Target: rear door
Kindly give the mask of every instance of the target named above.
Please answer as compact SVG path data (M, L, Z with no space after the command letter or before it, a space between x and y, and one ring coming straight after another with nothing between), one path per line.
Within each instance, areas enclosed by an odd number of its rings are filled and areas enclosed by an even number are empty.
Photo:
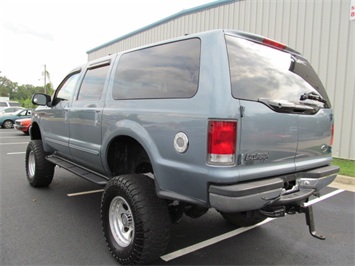
M305 68L295 73L294 69L300 64L304 64L305 60L297 55L288 53L259 43L227 35L226 39L230 66L232 93L233 97L240 101L241 115L239 132L238 159L239 169L242 179L251 179L290 173L298 170L299 158L302 154L305 158L314 156L311 151L316 146L315 139L316 133L327 126L318 119L324 112L323 108L325 104L321 102L312 100L300 100L302 95L312 93L321 97L317 91L301 76L308 74L299 72L310 70ZM318 123L315 129L309 130L314 123Z
M74 100L69 115L69 122L70 140L69 144L70 150L73 160L82 165L90 168L101 173L102 169L100 151L102 138L101 129L102 115L104 104L104 99L103 95L109 73L110 65L110 59L105 59L95 63L93 63L86 69L85 74L81 83L78 94Z

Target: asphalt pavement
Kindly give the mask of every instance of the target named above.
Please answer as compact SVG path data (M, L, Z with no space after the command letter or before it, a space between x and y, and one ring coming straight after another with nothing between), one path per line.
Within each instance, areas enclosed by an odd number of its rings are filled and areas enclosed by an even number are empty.
M102 234L100 220L100 210L101 188L62 169L56 168L53 182L48 188L36 189L31 187L26 180L24 158L29 137L15 130L0 129L0 265L118 265L109 252ZM263 224L248 228L236 228L230 225L214 210L210 210L206 215L196 219L184 217L180 223L172 227L171 241L164 256L153 264L160 265L355 265L354 245L355 241L355 217L354 208L355 202L354 185L340 178L329 187L324 189L320 198L314 198L309 202L313 205L317 232L328 237L324 241L316 239L309 234L304 215L298 214L276 219L267 219Z

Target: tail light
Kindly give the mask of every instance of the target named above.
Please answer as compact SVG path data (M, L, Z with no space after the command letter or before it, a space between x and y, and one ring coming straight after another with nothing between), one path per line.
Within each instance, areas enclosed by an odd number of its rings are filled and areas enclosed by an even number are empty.
M229 121L211 120L208 124L208 163L212 164L216 164L229 165L235 163L236 141L237 137L237 121Z
M330 147L331 146L333 146L334 138L334 124L332 124L331 131Z

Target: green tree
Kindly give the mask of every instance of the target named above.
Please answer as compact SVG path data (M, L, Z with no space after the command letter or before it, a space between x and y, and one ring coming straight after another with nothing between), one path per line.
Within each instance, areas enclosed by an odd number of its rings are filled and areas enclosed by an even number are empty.
M51 95L52 95L52 94L54 90L53 91L53 86L50 80L50 74L46 68L45 67L45 71L42 72L43 78L44 76L45 84L44 89L44 93ZM50 82L47 82L48 81Z
M8 97L12 100L19 101L22 107L29 108L35 108L31 101L33 94L38 93L45 93L52 95L54 91L53 86L49 79L50 77L49 73L50 72L46 71L46 78L47 76L49 81L45 86L34 86L30 84L21 85L19 86L17 82L13 82L4 76L0 76L0 96Z
M16 92L18 85L16 82L13 82L9 79L5 77L7 76L0 76L0 96L5 97L10 97L11 100L13 100L13 93Z
M51 95L54 93L53 84L50 82L46 84L45 89L46 94Z

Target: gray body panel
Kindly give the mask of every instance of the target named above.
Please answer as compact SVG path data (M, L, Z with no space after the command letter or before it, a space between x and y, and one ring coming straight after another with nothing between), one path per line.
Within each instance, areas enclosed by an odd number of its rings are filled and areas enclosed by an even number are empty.
M277 112L261 102L238 99L232 96L230 69L224 31L220 30L178 38L180 39L200 38L201 42L201 50L199 80L197 93L193 97L174 99L132 99L118 100L113 98L114 74L123 53L109 57L111 61L102 100L93 102L76 102L75 98L69 102L61 102L54 107L40 111L43 115L35 120L40 126L44 139L45 150L55 152L77 164L101 174L112 177L108 163L107 152L112 140L119 136L128 136L136 140L146 151L153 167L157 193L162 197L209 206L209 188L211 184L224 185L285 175L327 165L331 162L331 149L324 149L330 144L332 120L332 110L328 108L320 109L316 114L301 114ZM227 166L213 165L207 164L208 119L224 119L237 121L236 163ZM174 147L174 136L180 132L185 133L189 141L188 150L179 154ZM73 93L77 96L83 75L82 75ZM247 39L254 36L242 33L241 36Z
M70 110L69 115L69 123L70 137L69 146L72 157L75 162L87 167L89 167L95 171L102 172L102 168L100 152L102 139L101 132L101 123L103 108L103 102L92 103L80 105L74 104Z
M66 158L71 159L69 147L69 128L68 115L69 107L70 103L62 101L54 107L49 109L41 110L40 113L44 114L41 118L42 134L43 132L45 142L50 148L51 152L56 152L62 156Z

